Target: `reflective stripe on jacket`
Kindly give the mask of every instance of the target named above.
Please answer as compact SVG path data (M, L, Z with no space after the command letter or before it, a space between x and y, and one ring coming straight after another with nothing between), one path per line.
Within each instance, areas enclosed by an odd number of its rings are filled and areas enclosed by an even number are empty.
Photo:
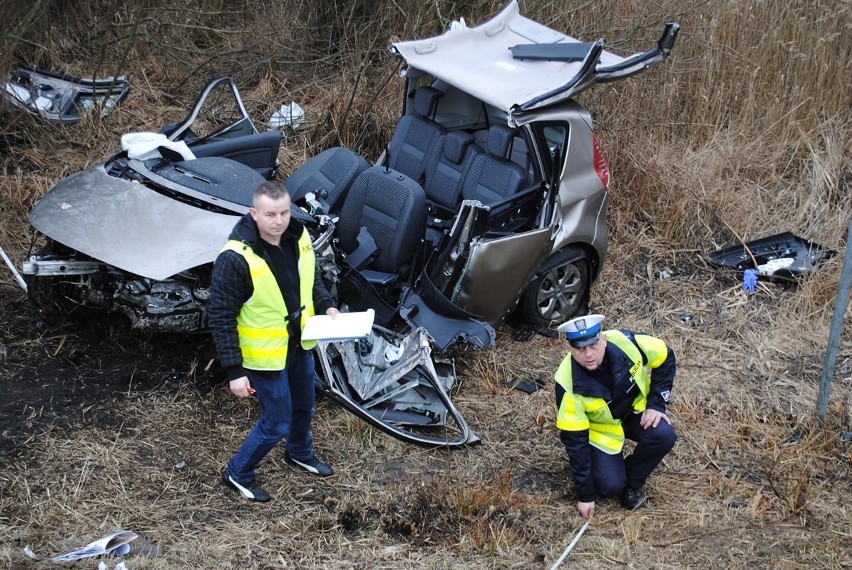
M553 379L566 391L557 413L556 426L559 430L570 431L589 430L589 442L597 448L609 454L621 453L624 441L624 433L621 423L621 418L614 418L606 401L600 397L587 396L573 392L573 369L574 361L570 353L563 359ZM649 369L659 367L666 358L669 349L662 340L648 335L635 335L635 341L642 347L641 351L627 335L617 330L604 331L608 342L607 350L612 346L622 352L630 363L629 376L638 388L639 392L632 402L632 410L636 413L642 412L646 409L651 380Z
M283 370L286 366L289 337L287 316L299 310L292 311L287 307L274 274L266 261L255 253L249 245L238 240L229 240L221 251L231 250L240 254L247 262L253 286L253 294L243 305L237 317L237 329L244 368L256 370ZM299 292L301 309L299 327L303 329L308 318L314 315L313 290L315 271L315 257L308 232L304 230L298 240L298 252ZM300 344L307 350L316 345L316 341L304 342Z

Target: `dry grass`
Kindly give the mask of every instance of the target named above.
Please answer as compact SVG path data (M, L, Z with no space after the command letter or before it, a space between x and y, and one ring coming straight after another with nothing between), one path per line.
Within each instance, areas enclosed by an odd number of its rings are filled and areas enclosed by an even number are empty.
M524 13L582 37L602 36L621 54L646 48L668 19L681 21L683 31L670 61L655 71L583 96L595 119L612 171L610 256L593 291L591 310L606 313L609 325L646 331L666 339L677 352L679 368L672 414L681 440L649 483L649 507L629 514L607 501L563 568L852 568L849 500L852 496L852 450L840 433L852 430L852 324L844 328L826 425L814 421L817 387L840 271L837 258L796 287L762 283L755 297L744 297L737 277L712 270L701 259L717 247L789 230L842 252L851 208L850 2L631 2L603 3L524 2ZM219 470L249 428L257 411L218 386L211 391L142 387L112 371L108 359L156 362L153 345L121 332L105 344L32 333L20 318L2 329L3 374L41 381L42 363L63 362L77 386L87 375L120 383L123 396L67 412L67 422L47 421L49 407L23 408L32 432L0 461L0 566L15 569L48 567L21 557L24 544L45 556L79 546L117 527L135 530L163 549L160 559L129 559L130 568L548 568L582 523L573 503L568 464L554 432L553 393L548 389L529 395L503 387L504 380L550 377L566 350L560 342L541 338L519 345L501 328L496 348L457 355L461 384L454 400L484 444L456 452L413 448L381 435L326 401L319 402L315 430L318 452L338 470L333 479L318 481L290 470L276 453L262 465L261 477L276 501L262 506L240 503L216 482ZM294 99L307 109L310 127L286 138L280 157L285 175L308 156L334 144L353 145L366 128L360 148L369 159L379 155L397 117L396 79L385 46L390 39L436 33L451 19L463 16L472 24L498 9L503 2L407 3L205 2L113 2L113 11L91 2L54 3L40 0L20 9L3 5L0 68L16 60L82 75L131 74L132 95L105 119L89 118L76 127L56 127L4 110L2 134L26 135L27 143L0 154L0 245L19 261L30 246L25 214L54 181L100 160L115 148L120 134L179 120L203 84L213 75L234 74L250 112L260 125L277 106ZM25 310L7 272L1 270L4 323ZM204 358L187 355L178 369L191 378L204 378Z

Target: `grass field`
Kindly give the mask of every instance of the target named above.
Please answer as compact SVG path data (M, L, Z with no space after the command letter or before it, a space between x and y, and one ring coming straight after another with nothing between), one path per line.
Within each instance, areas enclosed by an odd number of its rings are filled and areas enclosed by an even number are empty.
M624 54L647 49L666 21L679 20L683 29L670 59L655 71L580 96L593 117L612 172L609 258L592 291L590 311L607 314L607 325L641 330L665 339L676 351L679 367L671 413L680 441L648 483L648 507L630 513L607 501L561 568L852 568L852 443L842 437L852 431L852 323L844 325L826 422L815 419L816 395L843 258L829 260L795 286L761 282L753 297L741 293L741 276L710 268L703 256L719 248L788 230L842 253L852 209L852 42L848 41L852 4L847 0L817 2L561 2L529 0L522 13L581 38L606 37L609 49ZM238 501L217 483L220 470L256 418L256 408L232 397L207 369L213 351L205 337L146 337L109 324L43 324L7 270L0 271L0 386L4 400L0 409L0 568L21 569L56 566L23 557L24 545L45 557L82 545L116 528L132 529L160 548L159 558L127 557L128 569L238 568L243 569L550 568L582 524L572 495L569 465L555 432L552 390L526 394L502 386L507 379L550 379L567 347L560 341L541 337L519 344L504 326L494 348L457 354L460 380L454 401L484 444L460 451L422 450L383 436L327 401L319 400L314 432L318 453L336 468L336 477L320 481L290 470L277 454L263 464L263 481L276 500L263 506ZM334 144L351 145L366 124L362 152L375 160L399 116L395 64L384 50L389 40L434 34L461 15L472 25L498 9L502 2L223 2L55 2L36 0L0 6L0 62L6 69L16 61L86 76L131 75L132 95L104 120L89 118L74 127L58 127L4 109L0 135L25 139L23 144L0 148L0 245L20 265L31 243L26 212L55 181L100 161L117 147L120 134L179 120L204 83L214 75L234 75L257 124L293 98L308 111L308 128L286 139L280 155L284 175L311 154Z

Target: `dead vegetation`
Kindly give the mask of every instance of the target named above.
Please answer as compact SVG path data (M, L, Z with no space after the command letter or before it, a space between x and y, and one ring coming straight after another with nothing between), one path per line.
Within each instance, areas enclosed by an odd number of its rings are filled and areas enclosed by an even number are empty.
M593 291L591 310L606 313L610 325L647 331L668 340L678 355L679 370L672 414L681 440L649 483L649 506L631 514L606 501L563 568L851 568L852 447L840 435L851 430L852 352L847 317L825 425L814 420L817 388L840 271L838 257L796 286L762 283L753 298L742 294L738 276L711 270L701 257L718 247L787 230L842 252L850 212L850 83L849 2L834 0L817 6L785 2L602 3L524 2L524 13L581 37L603 36L621 54L645 48L667 20L679 20L684 29L669 62L651 73L586 95L612 172L609 259ZM128 558L128 568L550 568L582 522L574 506L567 463L552 427L555 413L549 388L529 395L502 386L507 379L549 379L565 352L561 342L539 337L528 343L513 343L509 329L501 329L496 348L456 355L462 383L453 399L484 444L452 453L408 447L369 428L327 401L319 401L315 429L318 452L338 470L335 478L319 481L291 471L276 453L262 466L261 477L276 500L264 507L239 502L217 483L218 472L254 420L256 409L232 399L207 366L211 348L200 338L149 339L107 325L90 334L78 324L44 329L7 272L2 270L1 380L5 396L0 483L0 566L19 569L51 566L23 558L23 545L49 556L86 543L112 529L131 528L162 548L160 559ZM31 244L25 215L53 182L100 160L116 148L119 135L177 120L212 75L234 75L259 126L279 105L295 100L308 110L309 127L288 137L280 157L285 174L311 154L334 144L354 145L373 160L388 137L399 111L394 63L384 49L390 39L436 33L452 18L480 21L503 2L423 3L195 2L53 2L37 0L25 6L3 5L0 61L6 69L15 61L86 76L130 74L132 95L104 120L90 117L74 128L49 125L6 108L0 134L24 143L0 148L0 245L19 263Z

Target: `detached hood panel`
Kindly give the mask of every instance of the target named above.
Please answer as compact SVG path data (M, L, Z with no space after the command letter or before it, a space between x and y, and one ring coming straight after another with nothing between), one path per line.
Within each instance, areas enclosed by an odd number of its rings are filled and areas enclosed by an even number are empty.
M99 165L65 179L52 188L34 207L29 217L32 226L55 241L122 270L156 280L163 280L182 271L214 261L239 217L210 212L170 198L142 185L111 176Z
M527 110L560 102L598 83L629 77L661 62L667 57L679 29L678 24L669 24L654 48L625 58L605 50L603 40L585 43L520 15L518 3L514 0L491 20L472 28L456 23L450 30L439 36L417 40L392 43L390 49L405 60L408 65L440 79L475 97L507 112L517 109Z

